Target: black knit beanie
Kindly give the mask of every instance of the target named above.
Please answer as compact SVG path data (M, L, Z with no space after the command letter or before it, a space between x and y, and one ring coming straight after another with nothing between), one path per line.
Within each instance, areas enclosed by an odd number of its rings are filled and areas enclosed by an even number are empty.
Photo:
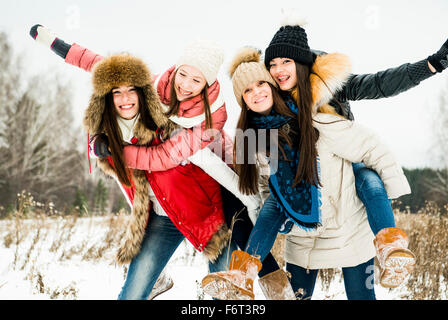
M290 26L292 25L287 25L281 27L276 33L265 51L265 57L264 61L267 68L269 69L269 63L272 59L280 57L293 59L295 61L299 63L308 65L312 64L314 60L313 55L308 44L307 36L305 31L300 25Z

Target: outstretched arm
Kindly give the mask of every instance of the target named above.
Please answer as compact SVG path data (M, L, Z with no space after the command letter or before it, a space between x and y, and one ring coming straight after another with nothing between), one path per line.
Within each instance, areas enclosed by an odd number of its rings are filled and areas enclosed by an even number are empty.
M85 71L90 72L96 63L103 59L102 56L94 52L75 43L71 45L66 43L61 39L57 37L47 28L38 24L31 28L30 32L30 36L38 42L49 48L59 56L63 58L67 64L71 64L85 70Z
M213 126L213 131L205 130L205 122L191 129L182 129L176 134L157 146L146 147L144 146L125 146L123 150L124 156L128 167L142 170L159 171L164 171L176 167L198 151L206 147L214 140L213 136L218 133L219 138L224 142L225 138L222 130L227 119L227 114L225 104L211 114ZM88 49L76 44L70 45L52 34L50 30L40 25L36 25L31 28L30 33L31 37L37 41L48 47L68 63L90 72L95 64L104 58L103 57ZM100 139L93 139L90 143L90 147L93 155L98 157L107 156L107 152L99 152L107 150L107 142ZM225 154L230 150L224 150Z
M441 72L448 67L447 57L448 53L448 39L438 52L421 61L414 63L407 63L395 68L392 68L372 74L351 75L346 84L341 91L337 93L338 100L343 101L369 99L376 99L395 96L416 86L422 81L432 76L437 72Z
M211 143L219 145L225 141L225 137L222 130L227 119L227 113L224 105L212 114L213 129L209 130L205 130L205 122L197 126L190 129L183 128L171 137L159 145L147 147L143 146L125 146L123 149L124 158L127 166L134 169L154 171L164 171L175 167L187 160L198 151L206 147Z

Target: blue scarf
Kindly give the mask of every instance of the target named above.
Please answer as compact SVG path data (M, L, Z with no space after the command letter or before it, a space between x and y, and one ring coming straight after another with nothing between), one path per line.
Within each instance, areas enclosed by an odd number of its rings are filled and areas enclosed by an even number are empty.
M271 195L276 199L278 208L285 214L288 219L278 232L287 233L291 230L293 223L308 231L316 228L321 225L321 192L320 188L303 181L298 182L295 187L292 187L297 170L300 155L298 149L294 147L290 147L287 143L283 143L282 147L286 156L288 161L284 159L279 159L278 164L278 170L269 177L269 187ZM259 129L277 129L291 121L297 121L296 119L289 116L278 114L273 108L269 115L263 115L249 111L249 120L252 126ZM285 103L294 114L298 114L298 108L290 97L285 97ZM319 177L320 173L319 159L316 158Z

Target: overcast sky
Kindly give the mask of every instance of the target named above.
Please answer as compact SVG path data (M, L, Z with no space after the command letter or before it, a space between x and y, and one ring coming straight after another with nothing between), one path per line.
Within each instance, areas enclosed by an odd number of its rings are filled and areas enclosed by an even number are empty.
M76 42L103 55L117 53L125 51L143 58L154 73L159 73L175 63L183 47L191 40L200 37L213 38L225 47L226 59L218 77L225 93L229 118L225 128L230 132L235 126L240 110L234 98L227 72L228 65L236 50L242 46L249 45L265 49L279 26L282 8L299 10L308 21L306 28L310 47L328 52L339 52L347 54L351 59L354 73L370 73L401 65L407 62L416 62L436 52L448 37L448 0L415 1L411 0L334 1L268 0L247 1L243 0L220 1L206 0L174 1L169 0L157 1L116 0L50 1L0 0L0 30L8 33L16 51L24 54L28 74L47 73L59 73L64 75L64 80L71 84L75 94L74 113L79 123L91 92L90 75L73 67L65 65L62 60L47 49L35 43L28 35L30 27L37 23L47 26L59 37L69 43ZM440 92L448 86L448 70L427 80L414 89L393 98L370 101L351 102L351 106L356 120L377 132L394 151L402 165L409 168L431 166L436 164L431 151L433 147L431 127Z

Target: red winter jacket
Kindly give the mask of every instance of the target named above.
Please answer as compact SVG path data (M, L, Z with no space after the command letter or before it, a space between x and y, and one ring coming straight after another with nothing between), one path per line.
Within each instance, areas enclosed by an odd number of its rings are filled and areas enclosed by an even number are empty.
M224 223L220 185L197 166L193 164L188 164L184 166L180 165L172 169L164 171L145 172L147 178L156 197L164 210L170 219L184 236L189 240L196 249L202 251L211 238L221 227ZM134 183L131 187L121 186L132 205L135 193ZM107 158L110 165L113 166L112 157ZM160 140L151 142L153 146L159 144ZM149 211L153 205L149 202Z

